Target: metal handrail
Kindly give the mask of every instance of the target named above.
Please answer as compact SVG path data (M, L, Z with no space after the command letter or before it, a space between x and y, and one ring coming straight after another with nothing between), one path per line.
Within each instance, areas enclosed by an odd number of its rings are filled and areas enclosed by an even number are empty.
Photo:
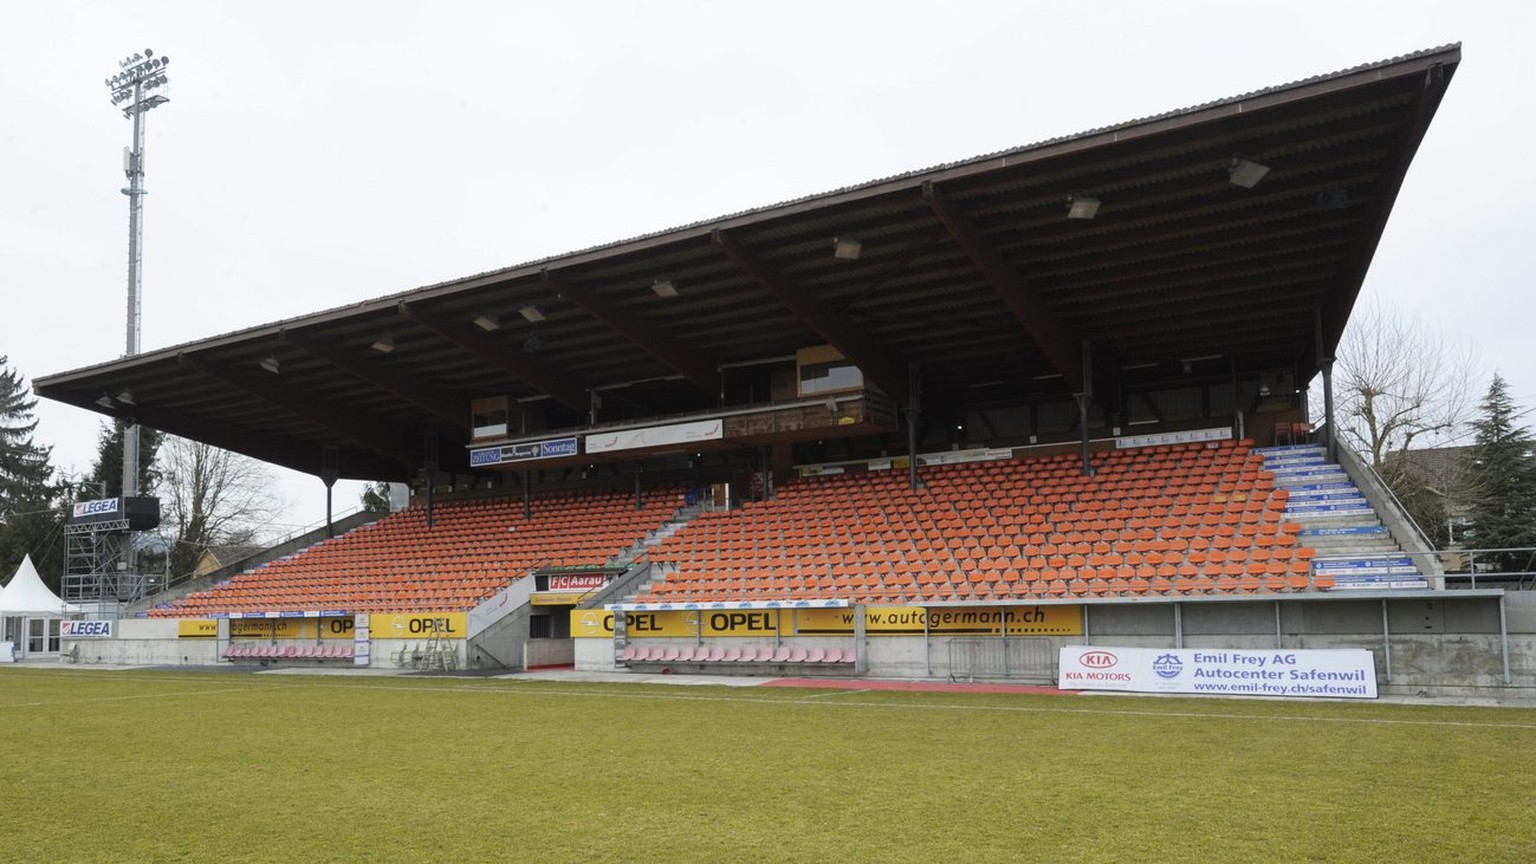
M1467 562L1465 570L1446 571L1445 576L1468 577L1470 587L1475 589L1480 574L1483 578L1501 580L1516 580L1520 588L1525 588L1528 578L1536 588L1536 570L1530 569L1529 562L1527 568L1517 571L1503 571L1479 573L1476 566L1476 559L1478 554L1513 553L1529 553L1531 560L1536 561L1536 546L1499 547L1464 549L1445 549L1440 552L1443 567L1445 557L1457 555L1465 555Z
M1368 460L1363 458L1351 449L1351 453L1364 471L1369 473L1378 483L1412 528L1424 547L1433 552L1441 551L1417 522L1411 512L1395 493L1391 487Z
M224 567L234 566L252 558L258 557L274 547L288 543L308 533L319 530L329 523L334 524L363 511L365 507L359 506L325 520L319 520L309 525L295 529L276 539L268 541L261 541L261 547L247 556L227 563ZM178 575L167 572L153 590L144 592L142 599L146 599L166 592L184 584L204 578L192 570Z

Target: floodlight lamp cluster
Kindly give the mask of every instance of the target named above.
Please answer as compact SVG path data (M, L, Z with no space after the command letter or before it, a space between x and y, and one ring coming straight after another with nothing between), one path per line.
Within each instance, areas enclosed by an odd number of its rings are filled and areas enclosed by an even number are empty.
M119 62L121 72L104 80L111 94L111 100L114 105L129 103L124 109L125 114L148 110L169 100L159 95L148 96L144 94L169 83L165 70L169 63L169 58L165 56L156 57L151 49L146 49L142 54L136 53Z

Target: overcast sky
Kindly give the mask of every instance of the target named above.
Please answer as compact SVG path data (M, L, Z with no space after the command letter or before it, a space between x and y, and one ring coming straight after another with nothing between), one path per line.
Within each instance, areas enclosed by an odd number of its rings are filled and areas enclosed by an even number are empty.
M1501 370L1524 405L1536 403L1536 340L1531 331L1536 178L1529 155L1536 77L1536 4L1528 2L941 2L575 3L365 2L166 3L8 3L0 82L0 354L29 379L118 358L124 351L127 207L120 158L131 132L102 85L121 57L148 47L170 58L170 103L148 114L143 345L146 351L902 172L1059 136L1458 41L1465 57L1408 176L1362 295L1422 316L1450 338L1474 341L1486 371ZM98 415L42 400L37 435L65 471L85 472L94 454ZM293 526L324 518L320 481L279 470ZM338 511L354 506L357 486L339 485Z

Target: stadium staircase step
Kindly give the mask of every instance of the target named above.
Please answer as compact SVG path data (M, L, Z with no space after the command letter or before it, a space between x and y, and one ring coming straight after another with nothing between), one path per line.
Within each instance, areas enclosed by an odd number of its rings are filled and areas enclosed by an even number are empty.
M1264 456L1265 468L1275 476L1275 485L1290 492L1284 519L1301 525L1300 544L1315 550L1313 575L1332 577L1335 589L1425 588L1428 584L1422 573L1382 523L1373 505L1359 490L1339 465L1328 461L1322 444L1302 444L1257 449Z
M659 545L685 526L703 512L705 505L695 504L679 508L669 520L650 532L642 539L612 559L611 564L618 566L626 566L637 560L652 548Z

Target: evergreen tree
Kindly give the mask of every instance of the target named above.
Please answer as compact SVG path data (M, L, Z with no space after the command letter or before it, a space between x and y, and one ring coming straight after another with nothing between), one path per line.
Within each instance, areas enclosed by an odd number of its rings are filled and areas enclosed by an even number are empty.
M8 359L0 355L0 578L8 578L26 554L30 554L45 582L57 589L62 566L62 523L57 509L62 489L54 480L54 472L50 462L51 448L38 446L32 438L37 424L33 414L37 403L23 377L8 367Z
M122 490L123 437L126 424L120 420L109 425L104 422L98 428L98 452L83 492L91 498L118 498ZM143 495L152 495L160 480L157 457L162 437L161 433L148 427L139 426L139 492Z
M1536 462L1531 434L1527 428L1517 425L1524 412L1518 410L1509 395L1506 382L1496 374L1479 407L1478 417L1472 424L1476 437L1472 453L1478 493L1471 506L1471 535L1468 545L1483 549L1536 546ZM1477 559L1492 563L1505 572L1531 570L1536 560L1532 553L1498 553Z
M378 513L389 513L391 508L390 497L390 484L385 481L374 481L365 487L360 497L360 503L364 511Z

